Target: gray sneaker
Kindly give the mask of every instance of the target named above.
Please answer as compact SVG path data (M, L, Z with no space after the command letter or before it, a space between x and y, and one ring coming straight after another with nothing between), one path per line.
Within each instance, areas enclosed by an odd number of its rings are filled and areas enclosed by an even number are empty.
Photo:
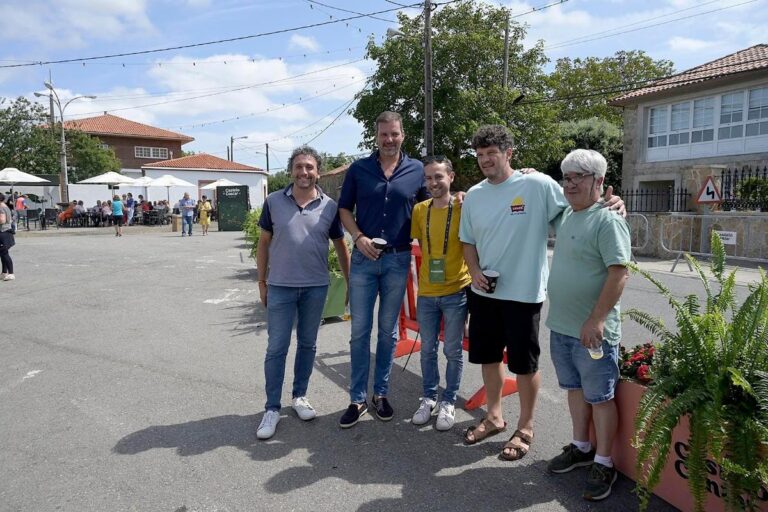
M595 454L595 450L593 449L586 453L583 452L570 442L567 446L563 447L563 452L549 461L547 468L549 472L558 474L569 472L579 467L592 466Z
M437 419L435 425L436 430L441 431L446 431L451 429L455 422L455 408L453 404L443 401L439 405L439 410Z
M599 501L605 499L611 494L612 486L617 478L617 473L615 468L610 468L596 462L591 465L587 479L587 483L583 494L583 498L589 501Z
M412 418L412 423L415 425L423 425L429 422L432 414L436 406L436 401L432 399L425 398L421 398L420 404L418 410L414 414Z

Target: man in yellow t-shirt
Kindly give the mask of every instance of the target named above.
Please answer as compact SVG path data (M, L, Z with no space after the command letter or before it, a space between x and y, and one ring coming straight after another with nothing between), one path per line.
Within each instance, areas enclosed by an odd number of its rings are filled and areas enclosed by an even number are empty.
M436 408L438 412L435 428L441 431L449 430L455 423L455 402L460 383L463 367L462 345L467 314L467 308L465 288L471 284L472 279L463 257L462 246L458 236L461 211L461 205L451 196L450 186L455 177L451 161L443 157L432 157L425 160L424 169L426 184L432 198L415 205L412 214L411 237L418 239L422 252L422 258L419 270L419 285L417 315L422 342L421 351L421 365L423 380L423 393L418 410L413 415L413 425L427 424ZM439 405L437 392L440 378L437 360L438 338L442 319L444 326L444 353L447 359L446 386Z

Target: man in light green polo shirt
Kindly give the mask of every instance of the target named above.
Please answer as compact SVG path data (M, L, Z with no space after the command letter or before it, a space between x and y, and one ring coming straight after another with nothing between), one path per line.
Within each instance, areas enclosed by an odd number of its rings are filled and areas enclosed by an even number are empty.
M590 467L583 498L593 502L609 497L616 474L611 457L611 448L618 423L617 411L613 398L619 376L618 350L621 334L619 303L628 275L626 265L631 259L631 246L629 229L625 219L603 208L599 201L607 167L606 159L596 151L579 149L566 156L561 165L564 182L564 193L569 205L554 223L557 237L547 289L550 303L546 325L551 329L550 350L560 387L567 391L573 430L573 441L563 448L563 452L548 463L548 470L553 473L565 473L582 466ZM590 418L594 421L597 445L595 450L589 440Z

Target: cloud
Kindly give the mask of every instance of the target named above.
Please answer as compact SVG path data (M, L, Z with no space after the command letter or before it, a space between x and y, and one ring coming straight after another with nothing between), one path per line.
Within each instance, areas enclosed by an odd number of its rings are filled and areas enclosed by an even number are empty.
M714 40L703 40L684 37L679 36L675 36L668 41L667 43L670 49L675 52L698 52L715 46L719 46L721 42Z
M94 2L90 0L58 0L54 2L39 0L9 0L0 5L0 40L31 42L50 48L68 48L84 46L87 40L116 40L128 34L134 35L152 32L154 28L146 13L146 0L111 0L107 2Z
M290 39L290 48L298 48L316 52L320 50L320 46L314 38L300 35L298 34L293 34Z

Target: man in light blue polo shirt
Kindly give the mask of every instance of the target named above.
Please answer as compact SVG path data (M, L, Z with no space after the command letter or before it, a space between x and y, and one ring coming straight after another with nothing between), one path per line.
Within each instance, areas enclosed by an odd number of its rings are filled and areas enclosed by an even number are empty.
M267 397L264 415L257 431L258 439L268 439L273 436L280 418L280 404L286 361L294 319L298 318L297 327L297 348L294 369L292 405L300 419L307 421L317 416L306 396L315 356L318 331L329 285L328 258L329 239L333 241L345 280L349 281L349 254L343 238L343 232L336 203L317 186L321 157L312 147L303 146L294 150L288 162L288 167L291 171L292 185L269 195L265 201L259 223L261 230L257 251L258 283L261 301L267 308L268 343L264 365Z
M185 237L185 225L189 227L187 231L188 236L192 236L192 227L194 215L194 211L196 204L194 200L190 198L189 193L185 192L182 199L179 202L179 207L181 211L182 219L182 237Z

